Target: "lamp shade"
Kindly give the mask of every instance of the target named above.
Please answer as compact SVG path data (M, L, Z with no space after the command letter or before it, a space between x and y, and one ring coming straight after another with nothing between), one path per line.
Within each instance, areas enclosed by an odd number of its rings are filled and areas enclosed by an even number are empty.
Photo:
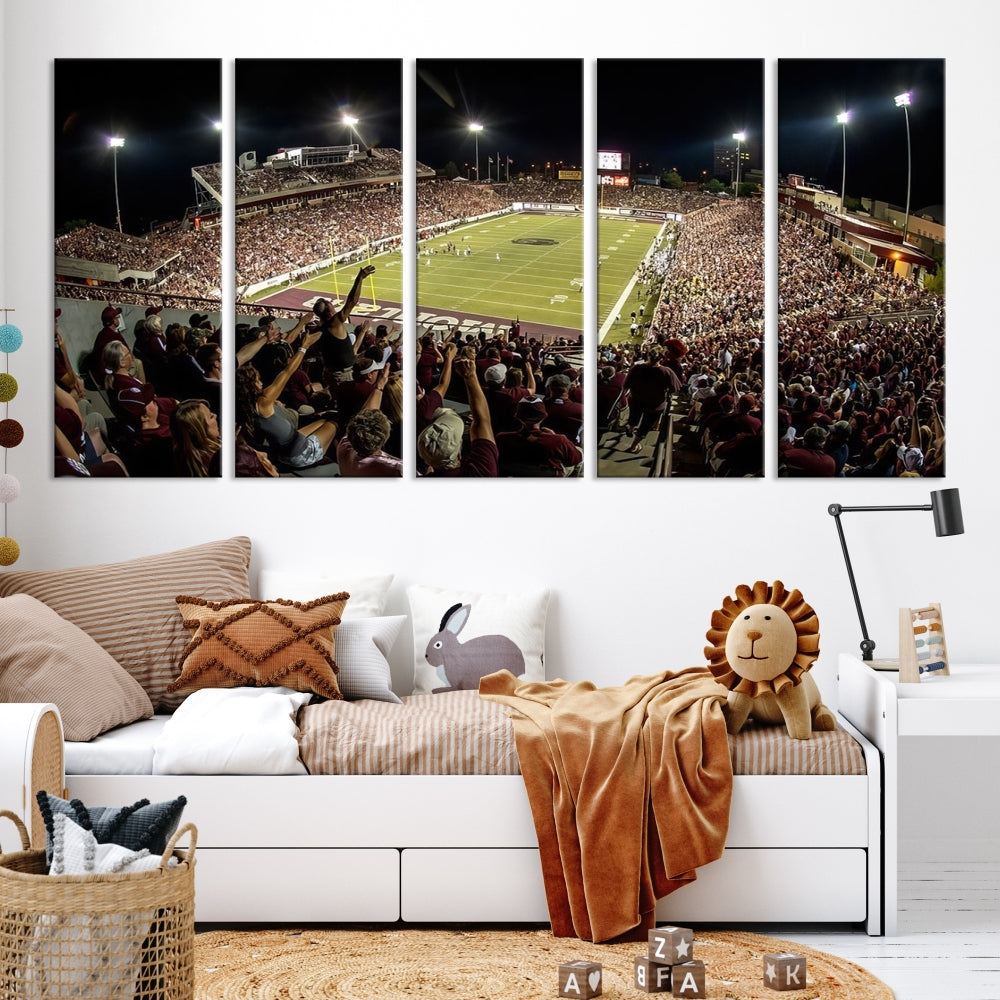
M964 533L964 525L959 492L957 488L932 491L931 496L935 532L938 537L955 535Z

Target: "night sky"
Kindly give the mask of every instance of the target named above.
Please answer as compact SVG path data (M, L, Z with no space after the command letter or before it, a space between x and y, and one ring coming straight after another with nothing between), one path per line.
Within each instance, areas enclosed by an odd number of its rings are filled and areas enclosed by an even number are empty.
M652 173L675 168L686 181L698 180L703 170L712 173L715 143L732 143L733 132L744 131L747 135L747 147L757 154L747 166L762 169L764 64L762 59L693 59L617 60L599 59L597 65L597 147L631 153L633 171L648 161Z
M472 121L484 125L478 139L480 175L486 180L489 157L500 158L506 171L506 157L512 157L511 172L526 170L534 163L563 161L567 166L583 167L583 61L578 59L486 59L452 60L418 59L416 63L416 132L417 160L438 170L452 160L464 175L464 164L475 164L475 135L467 127Z
M362 145L402 149L402 64L400 60L308 59L249 60L236 60L235 92L236 156L254 150L260 163L283 147L342 145L360 140ZM341 120L346 112L359 119L355 135Z
M844 173L843 129L835 117L846 109L852 117L846 127L846 192L849 197L869 197L905 206L907 175L906 115L895 105L894 96L910 90L912 102L908 112L912 158L911 211L944 203L944 60L830 60L780 60L778 64L778 171L800 173L839 193Z
M221 134L213 125L221 116L221 62L217 60L57 60L54 72L54 218L57 231L68 220L80 218L116 229L113 154L106 141L112 135L123 137L126 145L117 152L118 185L123 231L134 234L148 234L151 224L181 218L186 207L195 203L190 167L221 160Z

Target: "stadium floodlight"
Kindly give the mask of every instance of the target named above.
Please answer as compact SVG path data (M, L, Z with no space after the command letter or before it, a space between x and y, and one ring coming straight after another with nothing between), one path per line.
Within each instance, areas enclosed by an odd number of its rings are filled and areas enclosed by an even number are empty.
M746 133L742 131L733 133L733 137L737 142L736 165L736 179L734 201L738 199L739 186L740 182L741 150L741 146L746 138Z
M350 131L350 133L356 137L359 145L362 145L360 135L357 131L356 127L360 121L358 117L346 112L344 112L341 117L341 124L347 127Z
M906 124L907 144L907 190L903 240L905 245L908 235L908 224L910 208L911 174L911 167L912 163L911 152L910 131L908 115L908 108L911 104L911 92L905 92L895 96L895 107L903 107Z
M117 172L117 157L118 149L124 147L125 141L123 137L108 137L108 147L112 149L113 155L114 183L117 229L122 232Z
M846 194L846 125L850 119L850 113L846 110L836 116L836 122L842 126L842 144L843 150L842 173L841 206L841 212L846 214L845 202Z
M479 167L478 139L480 131L481 132L485 129L482 124L473 122L468 124L468 129L474 133L475 139L475 164L477 184L480 178Z

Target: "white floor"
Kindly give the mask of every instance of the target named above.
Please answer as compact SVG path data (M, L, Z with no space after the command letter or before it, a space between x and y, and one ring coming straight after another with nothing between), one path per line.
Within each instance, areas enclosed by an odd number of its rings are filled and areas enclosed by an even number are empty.
M926 865L899 867L899 930L894 937L869 937L863 933L834 930L768 927L765 932L847 958L866 968L893 989L897 1000L1000 1000L1000 864Z

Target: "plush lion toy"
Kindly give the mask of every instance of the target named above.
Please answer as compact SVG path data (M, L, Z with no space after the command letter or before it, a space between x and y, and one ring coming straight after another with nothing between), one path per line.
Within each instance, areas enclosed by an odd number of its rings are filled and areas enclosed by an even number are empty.
M796 739L808 739L813 731L835 730L835 715L822 703L819 689L808 671L819 654L818 618L798 590L787 591L779 580L770 586L758 580L752 588L742 584L736 588L735 598L725 597L722 608L713 613L704 654L717 681L729 690L725 712L728 733L737 734L750 715L762 722L776 724L784 723L790 736Z

